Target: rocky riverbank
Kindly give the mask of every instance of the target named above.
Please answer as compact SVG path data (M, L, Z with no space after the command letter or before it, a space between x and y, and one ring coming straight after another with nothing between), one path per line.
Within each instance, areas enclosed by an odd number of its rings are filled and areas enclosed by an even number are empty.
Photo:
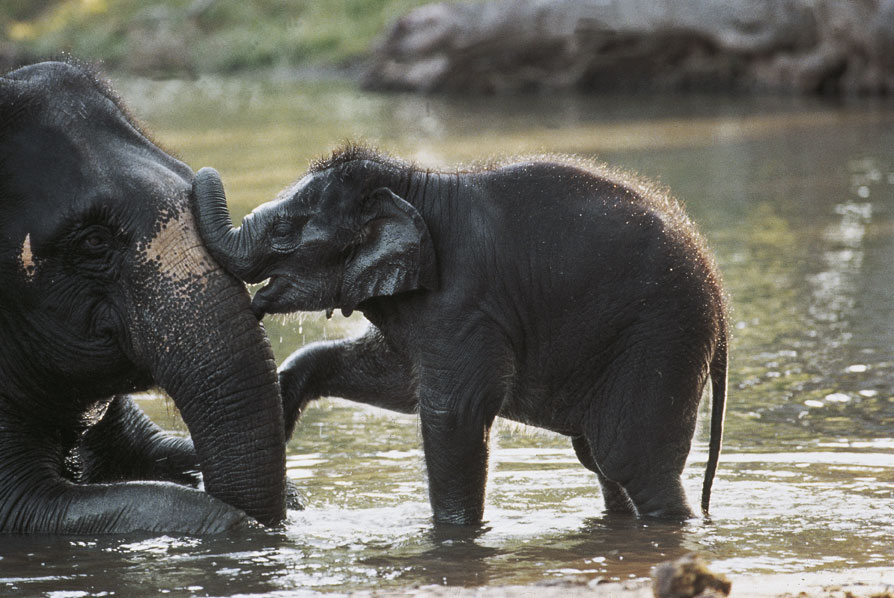
M748 91L807 94L894 94L894 0L752 0L748 2L718 2L711 0L501 0L486 2L442 3L419 7L396 21L373 48L362 80L369 89L464 93L509 93L535 90L604 92L685 90Z
M300 79L308 73L358 77L367 89L457 93L582 92L678 91L767 92L791 94L894 95L894 0L750 0L746 2L705 0L479 0L428 4L423 0L354 0L350 3L316 3L306 0L285 4L271 0L246 3L200 0L178 3L121 0L113 3L66 2L59 0L20 1L0 9L0 67L4 70L25 62L69 52L84 60L101 62L106 70L158 77L193 77L208 73L235 75L270 72Z

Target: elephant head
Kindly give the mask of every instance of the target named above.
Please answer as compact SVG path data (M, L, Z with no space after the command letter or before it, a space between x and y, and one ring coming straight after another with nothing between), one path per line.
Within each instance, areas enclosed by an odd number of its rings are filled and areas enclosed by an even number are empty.
M256 314L339 309L347 316L366 300L414 290L438 288L434 247L426 223L415 207L393 192L389 186L375 183L383 178L375 163L358 160L350 167L358 171L348 175L345 167L317 168L281 194L280 198L257 207L236 229L231 223L223 187L216 172L208 167L199 171L194 182L198 228L212 255L229 270L247 282L270 281L255 296L252 304Z
M174 401L190 431L203 473L206 491L267 525L284 518L284 434L275 364L269 341L250 310L250 298L242 283L221 268L204 249L190 210L193 171L157 147L134 123L113 93L86 68L66 63L43 63L15 70L0 79L0 324L2 328L0 412L40 431L71 429L105 397L159 385Z

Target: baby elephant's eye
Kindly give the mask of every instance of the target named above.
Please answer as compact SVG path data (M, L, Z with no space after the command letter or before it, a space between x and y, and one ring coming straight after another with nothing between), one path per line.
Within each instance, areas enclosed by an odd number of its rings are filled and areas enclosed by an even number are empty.
M286 220L279 220L270 228L270 242L273 249L279 252L290 252L294 250L297 240L297 234L296 229L290 221Z
M283 239L290 238L293 233L293 227L288 221L280 220L273 225L272 234L273 239Z

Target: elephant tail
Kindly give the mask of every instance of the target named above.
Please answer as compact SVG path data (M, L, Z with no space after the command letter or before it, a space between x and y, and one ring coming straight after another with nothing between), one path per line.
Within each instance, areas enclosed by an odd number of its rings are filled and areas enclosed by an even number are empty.
M710 364L710 374L712 386L712 405L709 446L709 451L702 491L701 506L704 515L708 516L712 484L714 479L718 464L721 448L725 415L728 369L728 338L727 331L723 329Z

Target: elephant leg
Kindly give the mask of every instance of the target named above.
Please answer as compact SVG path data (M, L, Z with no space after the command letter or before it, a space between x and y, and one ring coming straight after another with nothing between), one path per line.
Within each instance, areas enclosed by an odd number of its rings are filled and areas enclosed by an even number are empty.
M636 511L628 495L621 485L606 478L599 468L593 456L589 444L584 436L577 436L572 439L572 444L578 458L582 465L597 475L606 509L609 513L631 515L635 515Z
M495 359L492 353L483 350L467 337L446 359L432 360L420 367L420 416L431 503L435 524L478 525L482 522L488 467L490 429L506 394L506 378L495 364L508 363L507 359Z
M28 527L7 530L22 533L91 534L147 532L154 533L181 533L193 535L212 535L248 526L250 520L243 512L201 491L173 483L148 481L105 484L74 484L60 480L41 485L35 492L37 499L27 507L30 517L15 523L24 524ZM56 500L40 500L51 495Z
M0 443L0 533L93 535L97 534L142 532L199 535L215 534L251 526L250 519L241 511L199 490L174 483L155 481L139 481L115 483L74 483L64 477L64 452L57 439L41 435L24 424L19 430L4 429Z
M75 453L78 468L77 481L83 483L93 483L138 480L169 481L196 487L200 478L198 460L191 440L166 433L149 418L128 395L119 395L112 400L102 418L83 433L76 444Z
M305 346L289 356L279 369L287 438L291 436L300 414L308 402L322 396L334 396L403 413L413 413L417 410L418 402L410 364L405 357L392 349L377 328L372 325L364 335L348 340L318 342Z
M75 447L76 467L76 482L81 483L99 483L144 480L167 481L196 487L201 479L199 462L192 442L189 438L170 435L157 426L135 403L130 396L116 396L99 422L87 429L79 439ZM286 479L286 501L288 509L303 510L305 500L300 490L291 480Z
M640 516L663 519L682 520L689 519L694 515L689 505L681 479L681 470L671 469L654 471L648 476L639 476L629 481L624 487L636 507L637 512Z
M601 460L604 476L613 484L621 486L635 508L638 516L664 519L683 520L693 517L681 480L683 464L668 460L667 456L658 445L632 451L639 456L629 459L619 459L616 451ZM642 436L637 435L638 439L631 442L642 442ZM676 450L668 448L669 453Z
M687 500L681 479L694 431L701 388L704 382L704 374L697 371L687 371L679 362L680 351L663 360L660 355L638 355L624 363L615 364L606 387L611 389L611 394L594 403L587 427L587 440L593 450L592 455L605 477L623 487L640 516L681 520L694 516ZM644 363L650 364L647 373L641 369Z

